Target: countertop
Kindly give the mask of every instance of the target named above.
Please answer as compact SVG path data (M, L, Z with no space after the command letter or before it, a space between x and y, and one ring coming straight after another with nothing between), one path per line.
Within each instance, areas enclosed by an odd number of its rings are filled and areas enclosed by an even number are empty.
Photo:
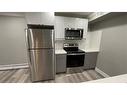
M127 83L127 74L123 74L121 75L115 76L101 79L90 81L87 83Z
M67 52L65 50L61 49L57 50L56 48L55 53L56 54L66 54Z
M86 52L86 53L89 52L99 52L99 50L97 49L80 49L82 50Z
M55 52L55 54L66 54L67 52L63 49L56 49ZM99 52L99 50L95 49L80 49L82 50L86 52L86 53L89 52Z

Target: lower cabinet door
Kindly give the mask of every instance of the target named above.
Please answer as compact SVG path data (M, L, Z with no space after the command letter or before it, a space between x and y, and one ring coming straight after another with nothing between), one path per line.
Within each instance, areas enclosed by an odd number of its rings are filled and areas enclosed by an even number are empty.
M66 54L56 54L56 73L59 73L66 72Z
M84 68L85 69L94 69L96 66L96 64L98 52L89 52L85 54Z

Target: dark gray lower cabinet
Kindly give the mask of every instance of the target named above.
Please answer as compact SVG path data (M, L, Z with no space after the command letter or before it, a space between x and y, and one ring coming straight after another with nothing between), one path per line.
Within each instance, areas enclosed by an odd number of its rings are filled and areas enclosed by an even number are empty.
M56 73L59 73L66 72L66 54L56 54Z
M96 64L98 52L86 52L85 57L84 65L84 69L92 69L96 67Z

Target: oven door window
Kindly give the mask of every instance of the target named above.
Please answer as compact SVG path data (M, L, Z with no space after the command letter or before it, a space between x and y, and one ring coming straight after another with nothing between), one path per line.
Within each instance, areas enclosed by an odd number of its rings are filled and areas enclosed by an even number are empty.
M67 55L67 67L79 67L84 65L84 61L85 55Z

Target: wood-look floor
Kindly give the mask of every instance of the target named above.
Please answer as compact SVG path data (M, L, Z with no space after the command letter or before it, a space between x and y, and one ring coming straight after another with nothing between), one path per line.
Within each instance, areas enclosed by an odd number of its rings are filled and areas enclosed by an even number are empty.
M77 68L75 69L67 69L67 72L66 73L56 74L55 80L42 81L41 83L78 83L87 81L94 80L102 78L104 78L94 70L84 70L81 68ZM8 70L0 71L0 83L31 83L30 76L30 74L29 69L16 69L12 70Z

